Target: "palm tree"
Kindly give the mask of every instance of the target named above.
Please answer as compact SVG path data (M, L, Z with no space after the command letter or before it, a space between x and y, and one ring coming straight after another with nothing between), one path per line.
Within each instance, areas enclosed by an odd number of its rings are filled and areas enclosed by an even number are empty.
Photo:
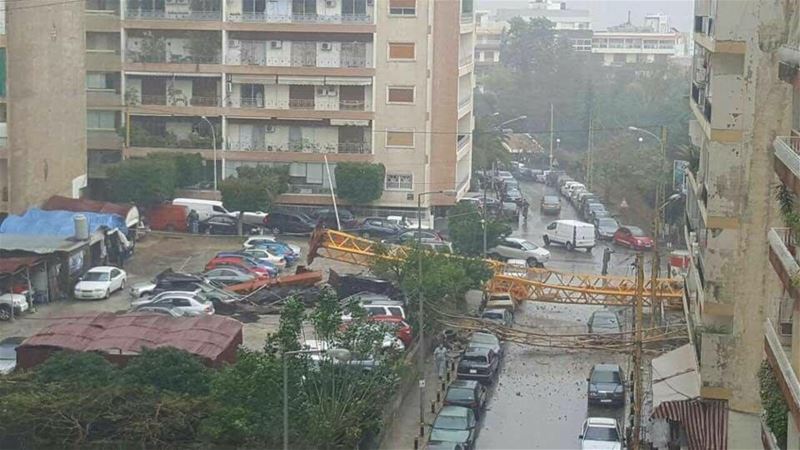
M502 163L507 163L511 161L511 155L504 144L508 141L509 136L496 126L491 124L491 119L488 117L476 118L476 124L473 133L473 142L472 161L474 170L486 170L492 168L493 163L497 162Z

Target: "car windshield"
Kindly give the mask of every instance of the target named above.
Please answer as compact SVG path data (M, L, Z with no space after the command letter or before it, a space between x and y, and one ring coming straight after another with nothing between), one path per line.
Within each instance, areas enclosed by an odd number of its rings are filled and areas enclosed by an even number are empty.
M558 197L552 196L545 196L544 198L544 202L547 203L559 203L559 201Z
M607 383L620 384L620 378L619 373L615 371L605 370L597 370L592 373L591 382L594 383Z
M467 430L467 422L466 417L439 415L436 419L434 424L434 428L440 429L455 430Z
M470 401L474 400L474 390L466 388L451 388L447 391L446 400L453 401Z
M502 319L503 317L502 313L496 312L484 312L482 316L483 318L492 319Z
M87 272L83 277L83 281L95 282L96 281L109 281L111 275L107 272Z
M592 317L592 325L595 327L612 328L616 328L618 324L617 318L614 315L598 314Z
M490 344L498 344L499 342L495 336L484 333L476 333L471 337L470 342Z
M602 228L610 228L617 227L618 225L616 221L616 220L610 218L606 218L604 219L600 219L598 222L598 226Z
M646 235L643 230L637 227L628 227L629 230L634 237L645 237Z
M589 426L586 431L584 436L584 440L593 441L597 441L618 442L619 438L616 429L611 427L605 427Z
M474 362L482 364L487 364L487 360L486 356L482 355L474 354L466 354L462 356L461 360L464 361Z
M526 241L521 241L520 244L524 250L536 250L538 247L534 244L530 242Z

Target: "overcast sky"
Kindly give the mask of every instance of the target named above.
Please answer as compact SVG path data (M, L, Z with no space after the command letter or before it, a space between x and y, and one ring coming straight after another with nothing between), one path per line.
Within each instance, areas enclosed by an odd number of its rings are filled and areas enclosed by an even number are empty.
M587 9L591 11L593 29L598 30L623 23L627 20L627 12L631 11L631 21L635 24L643 24L644 14L661 12L670 16L670 24L681 31L689 31L693 22L693 0L565 0L568 9ZM527 7L528 0L478 0L478 9L515 8L523 8Z

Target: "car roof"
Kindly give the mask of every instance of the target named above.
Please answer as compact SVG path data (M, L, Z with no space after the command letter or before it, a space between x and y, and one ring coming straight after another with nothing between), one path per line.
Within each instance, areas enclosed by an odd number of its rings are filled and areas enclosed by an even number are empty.
M521 238L508 237L504 240L511 242L518 242L516 243L529 242L525 239Z
M553 195L545 195L544 198L545 201L555 200L556 201L560 201L560 200L557 196Z
M484 310L482 314L493 313L497 313L502 314L506 312L506 310L504 309L497 308L493 309L488 309Z
M468 346L464 353L464 355L466 355L487 356L491 351L491 349L484 347L479 347L469 346L469 343Z
M590 417L586 420L588 425L596 426L611 427L616 427L617 423L616 419L603 417Z
M459 379L461 380L456 380L452 382L451 381L450 387L461 388L473 388L473 389L477 386L478 382L475 380L467 380Z
M579 226L592 226L594 225L584 222L582 222L578 220L566 219L562 219L564 220L557 220L553 222L564 224L566 225Z
M601 310L597 310L599 311L594 311L591 316L604 316L613 317L617 319L618 319L618 315L614 312L613 311Z
M121 270L116 267L108 266L98 266L90 269L86 272L107 273L114 269Z
M599 363L601 364L596 364L593 366L593 370L596 371L621 371L621 367L617 364L605 363Z
M451 417L467 417L469 409L465 407L457 406L444 406L440 411L438 415L450 416Z

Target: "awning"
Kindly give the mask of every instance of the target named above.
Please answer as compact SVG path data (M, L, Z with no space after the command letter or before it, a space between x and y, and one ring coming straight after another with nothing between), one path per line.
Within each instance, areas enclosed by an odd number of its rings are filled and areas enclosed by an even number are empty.
M324 76L278 76L278 84L285 85L324 85Z
M14 274L23 269L35 265L41 258L38 256L25 256L21 257L6 257L0 258L0 276L9 275Z
M668 401L694 399L700 397L700 379L694 349L690 343L664 354L651 361L653 372L652 377L653 399L653 409L657 408L661 404Z
M273 85L277 83L277 76L273 75L272 76L264 75L231 75L231 82L237 84L256 84Z
M334 119L330 119L330 126L370 126L370 120L352 120Z
M372 77L348 77L326 76L325 79L325 84L328 85L356 86L361 86L372 85Z

